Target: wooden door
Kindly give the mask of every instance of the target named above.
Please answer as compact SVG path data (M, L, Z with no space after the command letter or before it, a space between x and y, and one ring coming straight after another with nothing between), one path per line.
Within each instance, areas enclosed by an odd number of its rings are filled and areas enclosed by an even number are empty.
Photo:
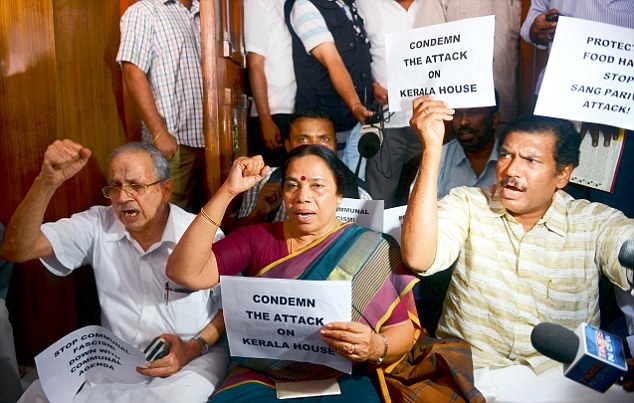
M518 114L532 113L534 106L534 92L536 83L540 72L546 64L549 53L545 50L540 50L520 38L519 89ZM531 1L522 1L522 16L521 21L524 22L530 6Z
M45 216L45 221L55 220L106 201L98 190L105 184L104 173L110 151L125 141L122 119L121 75L114 60L119 42L119 2L83 0L0 1L0 185L0 221L6 224L39 172L44 151L53 140L69 138L91 149L93 156L86 167L57 191ZM86 302L96 300L91 270L87 268L65 278L53 276L36 260L15 267L7 299L20 362L28 361L54 341L95 317L94 306Z
M243 35L243 10L241 1L225 0L201 0L201 21L203 64L203 78L205 111L205 125L208 189L211 195L219 188L229 172L232 162L237 156L246 155L247 98L244 92L245 85L244 70L246 64Z

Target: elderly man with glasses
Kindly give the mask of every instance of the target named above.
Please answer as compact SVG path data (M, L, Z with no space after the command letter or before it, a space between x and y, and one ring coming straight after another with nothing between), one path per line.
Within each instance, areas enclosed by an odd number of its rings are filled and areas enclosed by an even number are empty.
M53 223L42 223L44 214L53 195L60 186L83 168L90 158L90 150L69 140L57 140L45 152L41 170L24 199L15 212L6 230L4 242L0 248L0 258L20 263L38 257L52 274L64 276L81 266L91 265L94 270L102 317L102 325L130 344L142 349L155 337L160 335L170 343L170 354L136 370L152 379L144 387L130 390L122 390L109 383L94 384L83 388L73 401L204 401L224 377L228 363L228 351L223 343L216 344L225 329L217 293L208 290L191 291L180 288L165 276L165 265L169 254L195 216L168 202L173 188L168 161L155 147L141 143L128 143L116 149L110 157L107 177L108 185L101 190L112 206L98 206ZM44 397L40 385L36 382L22 397L21 401L35 401L35 396Z

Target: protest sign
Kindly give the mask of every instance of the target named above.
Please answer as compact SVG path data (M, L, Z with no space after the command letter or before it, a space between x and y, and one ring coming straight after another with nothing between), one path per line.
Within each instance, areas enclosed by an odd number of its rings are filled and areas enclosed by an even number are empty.
M351 373L351 361L339 355L328 345L322 341L319 330L325 325L330 322L351 320L351 281L317 281L288 279L256 278L233 276L221 276L222 298L227 335L231 356L275 359L308 362L325 365L346 373Z
M383 228L383 224L384 200L364 200L348 198L343 198L341 203L337 206L336 217L341 222L354 222L358 225L377 231L381 232Z
M407 206L405 205L391 208L384 211L384 217L382 233L383 232L390 235L397 241L400 246L401 242L401 238L403 221Z
M597 22L560 16L557 24L557 28L535 108L535 114L587 122L592 122L630 129L634 129L634 30Z
M344 198L337 208L336 217L341 222L355 222L355 224L380 232L386 233L394 237L400 245L402 222L407 206L401 206L388 209L384 209L384 200L362 200L356 199Z
M495 98L492 66L493 54L495 16L486 16L393 33L386 35L386 47L389 108L391 112L406 110L411 110L413 99L423 95L433 95L438 99L444 100L453 108L481 107L495 105Z
M142 384L147 382L148 378L136 372L136 367L145 365L145 358L142 352L120 339L107 329L100 326L93 325L84 327L68 334L50 346L35 357L38 374L44 391L50 403L66 403L71 402L82 384L87 380L94 379L100 381L107 379L114 383L125 384Z

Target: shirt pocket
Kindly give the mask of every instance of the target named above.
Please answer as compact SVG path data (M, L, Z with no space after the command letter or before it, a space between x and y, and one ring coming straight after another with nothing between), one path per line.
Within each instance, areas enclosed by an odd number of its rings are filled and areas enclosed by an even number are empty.
M545 310L540 313L559 322L562 320L575 322L575 326L581 321L587 321L591 318L590 310L593 294L590 290L592 286L583 278L573 278L568 277L564 278L550 278L546 289Z
M195 291L174 287L169 293L169 297L167 307L167 313L170 317L171 321L174 325L176 332L181 335L194 334L198 332L208 323L211 318L211 301L209 297L210 290Z

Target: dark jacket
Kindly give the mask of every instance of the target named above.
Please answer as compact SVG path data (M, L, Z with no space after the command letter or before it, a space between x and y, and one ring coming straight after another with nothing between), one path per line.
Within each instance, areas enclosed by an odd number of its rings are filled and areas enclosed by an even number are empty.
M290 12L296 0L287 0L285 4L285 11L286 21L292 36L293 59L297 85L297 93L295 106L296 110L315 107L324 108L334 122L336 131L350 130L357 122L345 103L336 91L330 79L327 69L315 58L307 53L300 39L294 31L290 23ZM345 12L335 1L323 0L310 0L321 13L334 39L336 47L351 77L360 101L366 105L372 103L373 97L372 88L370 45L363 27L363 21L356 12L356 6L352 5L350 8L356 22L356 25L347 17Z

